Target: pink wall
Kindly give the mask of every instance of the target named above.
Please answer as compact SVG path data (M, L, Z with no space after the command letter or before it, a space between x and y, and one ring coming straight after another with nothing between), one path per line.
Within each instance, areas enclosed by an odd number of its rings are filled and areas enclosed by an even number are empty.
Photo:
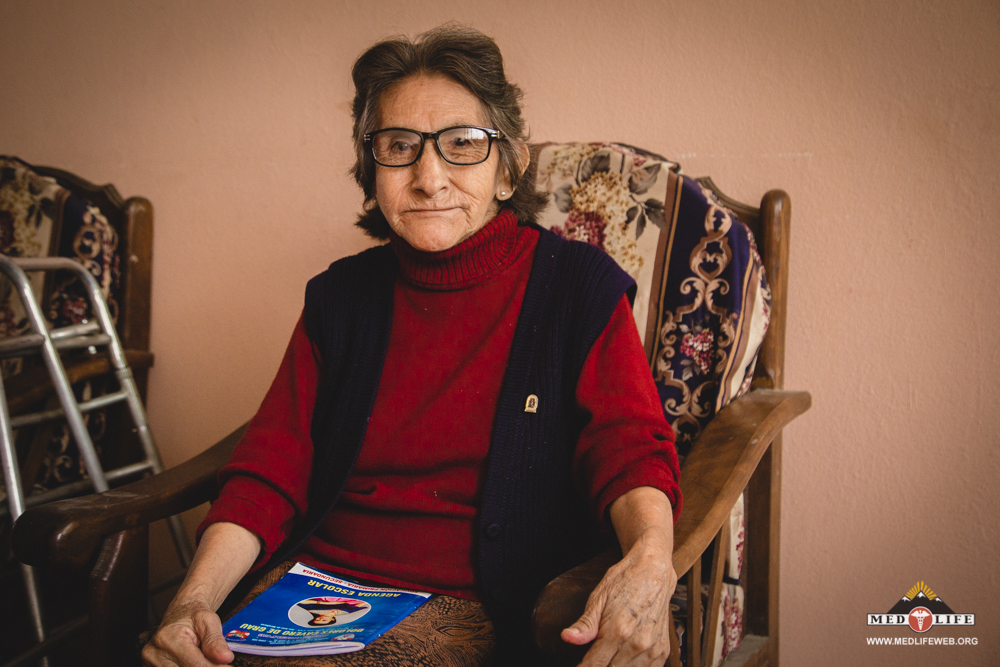
M419 31L451 18L468 22L494 35L506 54L510 75L526 89L526 112L536 140L615 140L641 145L678 159L690 175L710 174L734 197L751 202L772 186L791 193L794 215L786 386L811 390L815 407L786 432L782 536L782 654L785 665L995 664L1000 642L998 495L998 353L1000 168L1000 7L991 0L666 2L659 0L479 3L372 0L348 3L320 2L31 2L0 5L0 152L63 168L153 200L156 212L152 339L158 362L151 376L149 416L168 465L191 457L250 416L264 393L300 309L304 282L333 260L367 245L350 226L361 197L349 179L349 65L363 48L386 33ZM866 647L865 613L885 611L915 582L923 579L956 611L977 613L977 627L954 636L977 636L977 648Z

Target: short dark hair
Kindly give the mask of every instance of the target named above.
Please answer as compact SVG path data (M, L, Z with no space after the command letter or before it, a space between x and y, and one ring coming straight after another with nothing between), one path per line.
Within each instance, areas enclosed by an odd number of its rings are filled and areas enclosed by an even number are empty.
M356 92L352 105L353 133L356 160L351 172L364 192L364 209L356 224L375 239L388 239L390 227L378 207L375 195L375 162L369 151L365 150L364 135L377 129L380 101L386 90L406 78L420 74L440 74L462 84L480 100L493 128L502 132L502 138L495 143L500 155L501 167L507 170L514 191L510 198L500 202L500 209L510 209L522 224L533 222L547 201L547 194L535 192L534 187L525 181L518 160L519 149L527 145L527 135L520 105L522 90L506 79L501 52L494 40L481 32L456 24L445 24L422 34L412 41L405 37L393 37L377 43L362 54L354 64L352 75Z

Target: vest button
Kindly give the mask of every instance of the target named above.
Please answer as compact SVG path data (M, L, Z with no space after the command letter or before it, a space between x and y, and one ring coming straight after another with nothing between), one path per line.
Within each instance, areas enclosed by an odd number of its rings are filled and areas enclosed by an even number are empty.
M501 531L501 527L499 523L494 523L487 527L486 532L487 537L491 539L495 539L500 536Z

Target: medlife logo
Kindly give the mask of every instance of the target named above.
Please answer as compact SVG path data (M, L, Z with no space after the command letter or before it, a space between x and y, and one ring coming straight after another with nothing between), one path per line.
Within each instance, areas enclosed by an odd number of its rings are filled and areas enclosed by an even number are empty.
M924 633L936 625L947 626L975 626L975 614L956 613L939 597L920 580L887 613L881 614L869 613L867 624L871 626L899 626L908 625L913 632Z

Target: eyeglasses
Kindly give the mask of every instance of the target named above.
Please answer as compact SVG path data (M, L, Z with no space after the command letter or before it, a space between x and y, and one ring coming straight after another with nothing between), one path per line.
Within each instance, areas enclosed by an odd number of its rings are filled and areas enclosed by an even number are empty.
M443 159L450 164L466 166L482 163L488 159L493 141L502 138L500 131L474 126L457 126L447 128L434 132L423 132L402 128L386 128L363 136L365 143L370 145L374 159L380 165L390 167L405 167L413 164L420 158L426 140L432 139Z

